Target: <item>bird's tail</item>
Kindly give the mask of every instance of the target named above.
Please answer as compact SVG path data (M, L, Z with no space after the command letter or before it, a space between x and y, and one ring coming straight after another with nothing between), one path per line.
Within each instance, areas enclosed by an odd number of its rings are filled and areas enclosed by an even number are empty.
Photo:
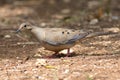
M85 39L91 38L104 35L117 34L118 34L118 32L114 32L111 31L107 32L96 32L88 33L90 34L86 36Z

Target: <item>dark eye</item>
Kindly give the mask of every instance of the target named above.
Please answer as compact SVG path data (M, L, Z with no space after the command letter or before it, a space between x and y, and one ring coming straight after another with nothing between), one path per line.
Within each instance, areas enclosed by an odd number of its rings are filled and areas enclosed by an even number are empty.
M25 28L27 25L24 25Z

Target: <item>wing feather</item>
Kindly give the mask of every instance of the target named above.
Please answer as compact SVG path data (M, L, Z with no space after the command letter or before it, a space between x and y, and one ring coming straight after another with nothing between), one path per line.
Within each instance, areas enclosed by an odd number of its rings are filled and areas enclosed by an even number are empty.
M66 29L66 31L64 34L61 32L65 31L65 30L61 30L57 29L59 30L51 31L48 30L45 35L45 40L43 40L49 44L54 45L58 45L71 44L78 40L83 38L87 36L88 34L88 32L84 32L76 31L73 32L72 30ZM69 33L70 34L67 33L68 31Z

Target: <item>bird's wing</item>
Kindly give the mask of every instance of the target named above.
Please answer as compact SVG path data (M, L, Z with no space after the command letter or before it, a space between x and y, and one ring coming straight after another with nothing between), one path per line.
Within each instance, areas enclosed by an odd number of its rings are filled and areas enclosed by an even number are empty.
M54 45L68 44L74 43L76 41L85 37L90 33L86 32L85 32L77 30L66 29L56 28L52 28L51 30L51 27L48 31L47 29L45 33L45 37L44 41L49 44Z

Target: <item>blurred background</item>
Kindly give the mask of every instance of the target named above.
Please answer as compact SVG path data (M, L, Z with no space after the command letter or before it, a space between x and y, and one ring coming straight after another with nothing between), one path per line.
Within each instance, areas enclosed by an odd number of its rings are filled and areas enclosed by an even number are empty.
M35 24L36 23L43 26L49 24L49 25L53 25L55 22L57 25L64 24L71 24L84 25L86 26L90 24L94 25L99 24L100 24L102 28L103 26L106 27L106 25L108 26L107 22L111 26L115 23L119 21L120 11L120 1L118 0L0 0L0 23L4 25L10 24L8 25L18 24L22 22L27 21L31 22ZM42 20L43 22L43 23L41 22Z

